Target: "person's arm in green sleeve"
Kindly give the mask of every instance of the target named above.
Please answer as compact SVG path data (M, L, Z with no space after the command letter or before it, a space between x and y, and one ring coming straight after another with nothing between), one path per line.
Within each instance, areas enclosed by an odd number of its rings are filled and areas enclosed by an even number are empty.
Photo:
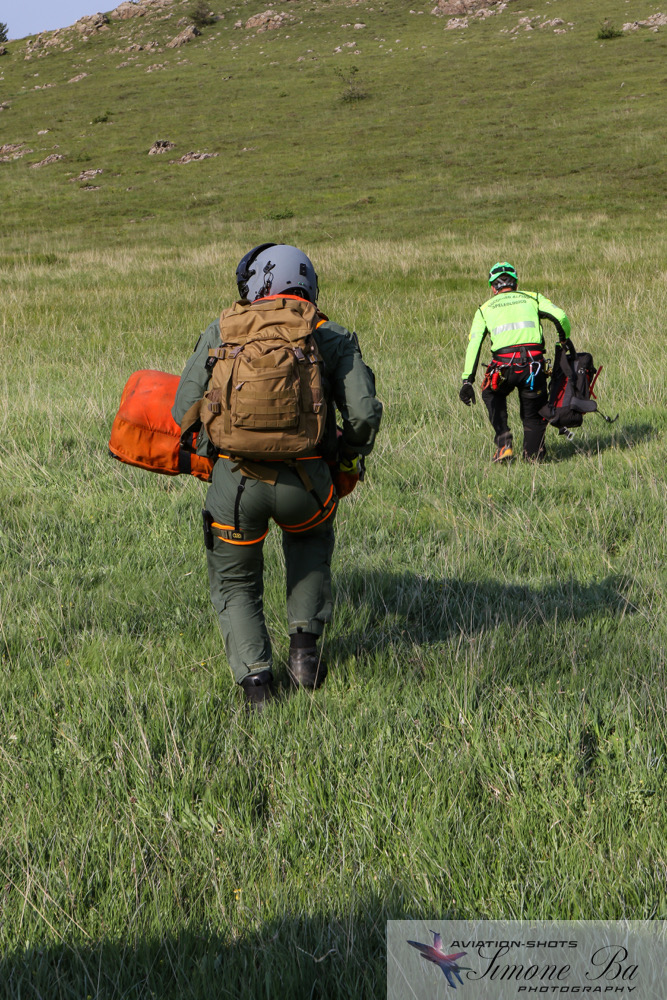
M470 332L468 347L466 353L462 377L463 381L467 381L474 382L475 377L481 351L483 341L488 331L484 317L480 309L478 309L475 314Z
M200 337L193 353L186 364L180 379L172 409L172 415L177 424L181 425L182 419L189 408L203 396L207 388L210 377L210 372L206 367L209 348L218 346L220 342L219 320L215 320Z
M538 295L538 312L540 320L546 319L553 323L556 328L560 341L564 340L570 337L571 329L571 325L568 317L565 312L543 296Z
M372 451L382 415L382 403L376 398L374 374L364 362L355 337L349 331L335 323L328 322L318 329L317 338L330 379L334 401L342 422L342 447L349 452L366 456Z

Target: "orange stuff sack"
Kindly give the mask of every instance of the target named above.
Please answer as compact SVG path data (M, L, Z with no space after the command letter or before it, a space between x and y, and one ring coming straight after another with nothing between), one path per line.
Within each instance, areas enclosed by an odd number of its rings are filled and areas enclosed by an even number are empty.
M193 431L191 444L192 452L181 446L181 429L170 414L179 382L178 376L154 370L139 370L132 374L124 387L118 412L112 426L109 448L111 455L125 463L166 475L190 474L205 481L210 481L214 460L194 453L197 435Z
M361 478L358 473L350 473L342 471L337 465L330 465L330 471L333 484L338 498L341 499L353 492Z

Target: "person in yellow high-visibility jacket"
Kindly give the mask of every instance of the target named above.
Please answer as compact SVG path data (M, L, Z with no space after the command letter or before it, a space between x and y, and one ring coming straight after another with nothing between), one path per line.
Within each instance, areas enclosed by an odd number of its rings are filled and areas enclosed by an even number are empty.
M540 460L545 457L544 439L547 423L539 414L548 397L544 354L545 342L540 321L545 319L554 323L561 341L570 336L570 322L565 312L540 293L518 290L518 276L514 267L506 261L495 264L489 272L489 283L492 293L491 298L477 309L472 323L459 396L466 406L476 402L473 385L484 338L489 335L492 358L482 382L482 397L495 433L496 450L493 456L494 463L513 457L513 438L507 418L507 397L516 387L519 396L520 414L524 432L523 455L525 459Z

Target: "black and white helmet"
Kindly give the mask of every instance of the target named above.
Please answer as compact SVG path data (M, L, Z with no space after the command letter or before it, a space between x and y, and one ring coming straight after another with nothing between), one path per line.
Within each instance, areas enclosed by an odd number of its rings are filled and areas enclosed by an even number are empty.
M240 296L252 302L258 299L274 294L293 294L308 299L311 303L316 304L318 295L318 281L316 272L310 259L299 249L290 245L266 243L253 248L240 261L236 271L236 279Z

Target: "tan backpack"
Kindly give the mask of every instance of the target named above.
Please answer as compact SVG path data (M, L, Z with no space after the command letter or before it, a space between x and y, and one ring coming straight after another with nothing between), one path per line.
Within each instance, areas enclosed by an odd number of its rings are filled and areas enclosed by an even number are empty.
M221 453L257 460L285 460L314 453L325 431L326 405L322 384L322 361L313 334L321 318L315 306L295 296L272 296L252 304L238 302L222 313L220 321L221 346L209 350L209 366L213 366L209 387L200 405L200 419L211 442Z

